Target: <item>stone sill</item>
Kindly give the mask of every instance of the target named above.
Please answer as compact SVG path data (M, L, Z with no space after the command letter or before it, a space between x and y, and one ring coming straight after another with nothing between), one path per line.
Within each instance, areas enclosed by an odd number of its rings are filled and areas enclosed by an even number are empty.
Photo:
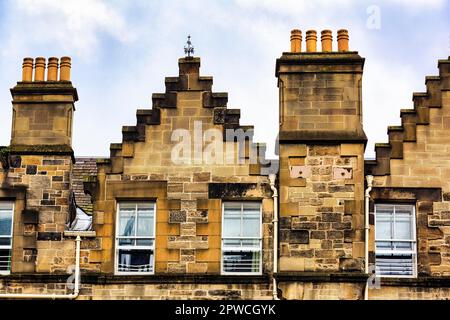
M66 230L65 232L64 230L64 237L71 238L75 238L78 236L80 236L82 238L95 238L96 236L96 232L94 231L70 231Z

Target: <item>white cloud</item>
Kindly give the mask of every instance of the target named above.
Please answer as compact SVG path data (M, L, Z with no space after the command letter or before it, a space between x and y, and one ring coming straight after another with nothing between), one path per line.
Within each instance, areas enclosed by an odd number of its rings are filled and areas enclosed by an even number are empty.
M177 74L177 58L181 56L186 34L192 34L197 55L202 57L202 74L214 76L214 91L229 91L229 108L242 108L241 123L255 125L257 141L268 142L268 154L272 154L273 141L278 131L278 91L274 74L275 60L289 48L289 33L292 28L321 30L328 27L334 31L343 27L350 30L350 48L357 50L367 59L364 76L364 109L365 129L369 138L368 155L373 154L373 143L387 141L386 127L400 123L399 108L412 108L411 93L422 89L425 75L436 73L436 58L443 58L441 44L448 40L448 21L429 19L426 25L410 22L411 18L402 13L418 8L438 10L444 1L437 0L395 1L382 0L364 1L354 0L280 1L258 0L236 0L228 2L211 1L207 3L198 0L153 2L145 1L128 2L115 0L41 1L19 0L11 3L7 18L11 21L2 25L3 42L0 81L0 105L9 105L10 99L6 88L20 76L20 58L29 54L39 54L48 47L49 54L65 53L79 58L74 67L74 83L80 94L74 128L74 146L78 155L107 155L110 142L121 141L121 125L134 125L136 108L150 108L151 93L164 90L164 76L172 76ZM366 7L372 4L381 5L384 20L380 31L371 31L366 28ZM95 71L96 81L91 74L93 66L102 65L94 59L101 54L115 57L114 63L105 57L108 67L99 67ZM9 128L0 126L0 144L5 144L9 138ZM7 108L0 108L1 124L8 123L11 116ZM384 15L385 11L398 20L398 28L387 30L393 24ZM403 37L403 42L392 40L401 36L406 27L414 37ZM405 43L415 42L425 44L413 52ZM414 68L402 65L404 57L410 57L408 61ZM108 124L100 128L97 120L101 118ZM429 16L435 12L427 11Z
M339 8L341 9L351 7L358 5L363 5L367 6L374 5L399 5L408 8L436 9L441 8L445 5L446 0L368 0L364 1L358 0L317 0L313 1L305 0L234 0L238 5L244 8L252 9L257 8L263 8L272 12L294 15L301 13L304 14L310 12L310 13L325 14Z
M400 5L405 7L407 8L411 8L418 9L416 8L427 9L435 9L442 8L445 4L446 0L391 0L387 1L387 0L382 1L382 2Z
M325 9L340 7L347 7L356 2L355 0L317 0L313 1L285 0L235 0L236 3L243 8L252 9L259 7L267 10L273 13L279 13L292 15L303 14L310 12L321 13L326 13Z
M19 0L15 2L17 14L22 20L18 30L30 32L27 38L62 47L65 51L74 53L84 58L91 56L99 46L99 36L102 32L121 42L128 42L136 39L136 35L128 24L125 17L121 11L122 7L117 3L113 3L103 0L66 0L62 1L46 0Z

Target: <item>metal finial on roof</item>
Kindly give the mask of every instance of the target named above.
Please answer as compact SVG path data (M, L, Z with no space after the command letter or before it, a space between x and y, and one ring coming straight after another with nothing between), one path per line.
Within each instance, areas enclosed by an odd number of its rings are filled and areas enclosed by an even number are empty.
M185 47L184 46L184 51L186 55L186 57L191 57L191 54L194 54L194 46L193 48L190 38L191 40L191 36L189 34L187 38L187 43Z

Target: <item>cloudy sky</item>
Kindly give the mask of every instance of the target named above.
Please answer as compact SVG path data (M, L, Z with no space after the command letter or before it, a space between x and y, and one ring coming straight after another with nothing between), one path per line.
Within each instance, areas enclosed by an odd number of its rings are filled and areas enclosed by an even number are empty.
M42 56L47 57L68 55L72 57L72 79L81 99L76 105L74 129L74 149L77 156L109 156L109 143L121 141L121 126L135 124L135 109L140 108L151 108L151 93L164 92L164 77L178 75L177 59L184 55L183 50L187 34L191 34L197 55L202 58L201 74L214 76L213 91L229 93L229 108L241 108L241 124L255 124L256 140L268 143L268 155L273 155L273 147L278 128L278 92L274 72L276 58L289 49L290 29L315 30L348 28L350 36L350 49L358 51L366 59L363 87L364 127L369 140L365 156L373 157L373 143L387 141L386 126L400 124L399 109L412 107L412 93L425 90L424 80L426 75L438 75L437 60L447 58L450 54L450 1L442 0L315 0L212 0L160 1L138 0L0 0L0 145L9 145L11 122L11 100L9 89L20 79L22 58Z

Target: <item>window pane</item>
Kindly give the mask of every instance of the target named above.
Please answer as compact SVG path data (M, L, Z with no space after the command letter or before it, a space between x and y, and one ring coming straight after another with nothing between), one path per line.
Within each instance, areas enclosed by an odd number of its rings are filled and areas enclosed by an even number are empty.
M404 251L408 251L413 250L413 242L407 241L409 242L405 242L401 241L402 242L393 242L393 246L394 250L400 251L398 250Z
M12 233L12 208L8 210L8 209L4 208L6 209L0 209L0 236L10 236Z
M244 204L243 217L243 228L242 237L260 237L260 208L259 204L250 203L248 204Z
M413 276L415 268L415 253L416 247L414 233L414 207L411 205L376 205L376 274L383 276ZM396 241L388 241L390 240L398 240Z
M137 236L141 236L152 237L154 236L154 232L153 228L154 224L154 213L153 208L139 208L138 211L137 233Z
M412 215L413 213L413 206L411 205L395 205L395 208L396 214L402 213L400 214L407 214Z
M242 225L241 216L241 204L237 203L224 203L224 210L223 215L224 213L223 224L223 237L241 237L241 223Z
M9 246L13 245L11 243L11 237L0 237L0 246Z
M241 239L224 239L223 242L223 246L226 247L241 247Z
M153 272L153 250L130 250L120 249L118 256L118 271L123 272Z
M238 202L225 202L224 205L224 209L227 211L241 211L242 207L242 203Z
M117 271L120 272L152 273L154 261L154 234L155 204L151 202L141 202L135 203L129 202L119 203L118 235L119 239L117 239L118 248L116 257Z
M13 209L13 202L7 201L1 201L0 204L0 210L12 211Z
M389 205L376 205L376 215L375 213L376 222L375 231L376 235L376 239L391 239L393 232L392 226L393 222L393 206Z
M259 248L260 246L260 239L242 239L241 241L241 245L242 247L253 248Z
M389 251L394 249L393 243L390 241L376 241L376 250L380 250Z
M400 213L396 211L394 231L394 239L398 239L413 240L412 216L410 212L405 212L407 213L400 212Z
M135 246L136 244L136 240L128 238L123 238L119 239L119 245L122 246Z
M249 211L258 211L259 213L260 207L260 203L258 202L243 202L243 207L244 211L248 210Z
M10 266L11 250L7 249L0 249L0 272L3 271L8 271L10 270Z
M260 252L223 252L223 270L226 272L260 272Z
M231 273L260 273L261 251L261 220L260 203L256 202L225 202L223 216L222 268L224 272ZM229 239L231 237L236 239Z
M135 207L131 208L124 208L121 203L120 207L119 218L119 236L135 236Z
M376 238L379 239L391 239L392 237L392 230L393 216L391 215L378 214L377 212L376 223Z
M376 254L376 272L378 275L391 276L409 276L413 275L414 271L414 260L412 254L393 254L389 255L385 254Z
M121 202L120 205L119 204L121 210L133 210L133 212L136 208L136 203L130 202Z
M152 239L139 239L134 242L136 242L136 246L141 246L152 247L154 243L154 240Z

